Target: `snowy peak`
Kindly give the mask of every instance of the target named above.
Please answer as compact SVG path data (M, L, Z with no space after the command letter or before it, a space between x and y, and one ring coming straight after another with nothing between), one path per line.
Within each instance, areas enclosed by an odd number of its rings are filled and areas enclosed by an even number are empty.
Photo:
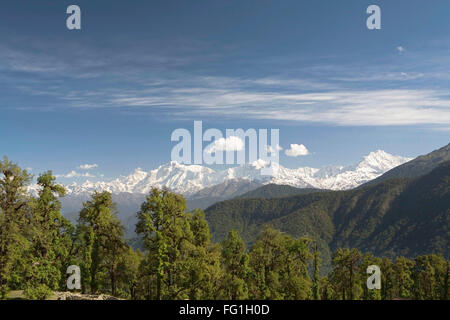
M263 184L271 183L295 186L301 188L316 188L338 190L351 189L376 178L391 169L412 159L392 155L381 150L377 150L364 157L362 161L352 166L330 166L319 169L307 167L291 169L279 165L276 176L261 175L261 170L269 165L261 159L252 163L217 171L210 168L198 165L185 165L174 161L164 164L153 170L147 172L138 167L129 175L120 177L108 182L102 181L93 182L89 180L81 184L73 183L66 186L69 194L77 194L90 193L94 191L108 191L115 194L124 192L129 193L148 193L153 186L159 188L166 187L188 197L203 189L238 179ZM35 186L29 189L34 190Z
M385 151L380 150L370 153L369 155L365 156L363 161L359 163L358 168L369 168L377 172L385 172L389 170L410 160L410 159L399 156L395 156L385 152Z
M412 159L393 155L379 149L378 151L369 153L369 155L365 156L361 162L354 166L344 167L328 167L321 169L318 173L318 185L315 187L336 190L342 190L354 188L380 176L391 169L411 160Z

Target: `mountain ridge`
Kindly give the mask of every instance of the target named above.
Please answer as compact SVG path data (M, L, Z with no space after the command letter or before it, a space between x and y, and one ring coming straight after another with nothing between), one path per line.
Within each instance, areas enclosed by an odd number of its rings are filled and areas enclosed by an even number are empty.
M245 180L262 185L271 183L282 185L288 185L299 188L314 188L319 189L342 190L352 189L378 177L389 170L410 160L404 157L391 155L381 150L366 155L358 164L347 166L328 166L320 169L307 167L300 167L296 169L291 169L278 165L277 176L267 176L261 175L261 169L269 164L262 161L256 161L252 163L217 171L210 168L198 165L185 165L172 161L148 172L137 167L130 175L120 177L108 182L102 181L93 182L88 180L80 184L74 183L65 186L68 195L90 193L94 191L108 191L112 193L130 193L147 194L153 186L159 188L166 187L189 198L194 196L203 189L215 186L234 180ZM31 191L36 193L36 186L32 185Z

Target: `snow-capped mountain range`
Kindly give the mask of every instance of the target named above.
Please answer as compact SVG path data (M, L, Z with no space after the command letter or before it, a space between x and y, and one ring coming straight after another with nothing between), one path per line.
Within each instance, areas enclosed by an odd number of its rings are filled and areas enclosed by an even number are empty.
M395 167L411 160L410 158L395 156L380 150L367 155L359 164L348 166L330 166L319 169L307 167L292 169L286 168L280 165L276 176L267 176L261 175L261 169L267 165L264 161L259 160L252 163L222 170L214 170L210 168L198 165L185 165L175 162L168 163L148 172L139 168L129 175L120 177L109 182L101 181L94 182L88 181L81 184L73 183L66 186L68 195L75 195L89 193L95 191L108 191L116 194L121 193L148 193L152 187L166 187L187 197L202 189L220 184L235 179L244 179L264 184L271 183L286 185L302 188L315 188L337 190L351 189L375 178ZM31 189L35 189L34 185Z

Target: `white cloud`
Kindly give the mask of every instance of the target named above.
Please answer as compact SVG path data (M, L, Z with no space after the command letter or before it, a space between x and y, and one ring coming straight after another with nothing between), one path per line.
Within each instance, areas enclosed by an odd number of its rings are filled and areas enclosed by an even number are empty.
M55 177L60 178L67 178L84 177L94 177L96 176L89 173L80 173L74 170L72 170L72 171L66 174L59 175L55 175Z
M290 157L295 157L308 155L309 153L308 149L302 144L290 144L290 149L285 150L285 154Z
M227 138L221 138L216 140L208 146L205 150L205 152L210 153L212 153L218 151L239 151L243 150L244 146L244 141L240 138L236 136L231 136Z
M64 176L67 178L77 177L81 175L80 174L73 170L72 171Z
M276 145L276 146L274 149L271 145L267 145L267 146L266 150L271 153L276 153L274 152L279 151L283 150L283 149L280 145Z
M80 165L79 168L83 170L89 170L95 168L99 167L98 166L97 164L83 164L85 165Z
M406 49L402 46L398 46L396 49L399 53L403 53L405 50Z

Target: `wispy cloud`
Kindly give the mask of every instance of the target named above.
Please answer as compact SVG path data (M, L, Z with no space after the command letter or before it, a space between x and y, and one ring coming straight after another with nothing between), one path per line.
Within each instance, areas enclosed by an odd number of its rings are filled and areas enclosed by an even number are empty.
M96 176L89 173L80 173L74 170L72 170L72 171L66 174L59 174L54 176L57 178L68 178L85 177L94 177Z
M355 67L322 66L297 75L285 74L257 77L235 77L201 76L173 71L169 73L155 71L150 76L144 72L157 65L159 71L167 65L174 66L188 62L177 56L165 56L157 54L146 56L137 54L132 50L111 56L83 48L66 58L61 53L47 56L48 50L22 51L2 45L0 52L0 69L42 74L49 78L54 77L51 81L46 78L44 87L42 80L25 77L4 82L31 97L39 96L41 102L47 96L44 109L59 108L114 108L133 112L133 110L159 112L174 118L185 119L199 117L247 118L319 123L348 126L373 126L418 125L448 126L450 122L450 96L444 82L450 79L441 69L429 68L425 71L399 67L369 68L359 70ZM95 88L89 83L85 83L83 79L95 73ZM427 87L422 84L430 79L437 85ZM405 47L399 46L396 51L405 52ZM61 80L70 76L74 77L69 82ZM40 106L20 107L33 109ZM99 59L100 55L110 59Z
M271 153L273 153L283 150L283 149L280 145L276 145L275 147L270 146L272 145L267 145L266 150L267 151Z
M252 85L238 87L240 80L236 78L236 86L216 86L212 78L206 82L194 79L180 87L177 83L168 83L163 86L116 90L107 88L93 93L89 91L69 92L78 99L64 99L68 106L78 108L133 108L158 110L175 118L218 116L232 118L249 118L321 123L351 126L429 125L450 124L450 96L447 90L403 89L352 90L348 89L311 91L305 92L260 86L254 81Z
M430 78L432 77L435 78L439 75L435 74L416 72L411 72L397 71L395 72L392 71L388 72L368 72L360 74L354 74L350 76L340 76L332 78L337 81L356 82L381 82L379 81L388 82L386 81L393 82L397 81L402 82L415 80L419 79Z
M112 97L109 105L117 107L167 107L166 111L176 116L185 116L186 110L193 115L219 115L227 117L242 117L323 123L354 126L366 125L371 126L429 124L450 124L450 98L447 91L411 89L383 90L350 90L302 93L268 92L232 89L197 88L193 91L185 90L181 91L168 89L164 94L159 93Z
M67 79L85 79L109 76L132 78L137 74L144 72L165 72L200 61L209 61L215 57L208 49L209 44L194 39L171 39L170 43L161 44L157 40L147 39L143 42L135 41L131 42L127 39L123 39L122 45L118 46L116 42L105 41L101 47L88 41L82 43L75 41L62 42L57 40L51 41L38 41L28 38L21 38L19 42L16 38L12 41L7 39L0 45L0 70L18 72L22 72L39 75L43 75L49 78L57 76Z
M98 168L98 165L96 164L83 164L85 165L80 165L79 168L83 170L90 170L96 168Z

